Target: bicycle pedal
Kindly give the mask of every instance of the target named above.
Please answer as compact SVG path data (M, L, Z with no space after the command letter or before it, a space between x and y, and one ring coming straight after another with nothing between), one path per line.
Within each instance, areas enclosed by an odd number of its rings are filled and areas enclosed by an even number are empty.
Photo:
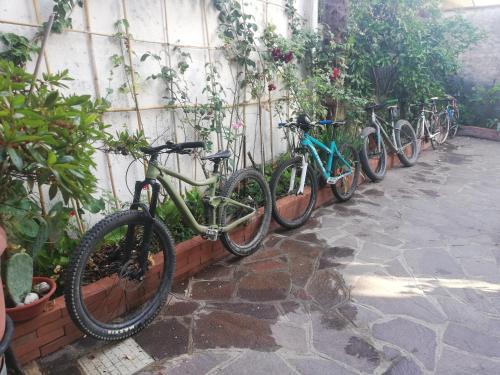
M327 180L327 184L334 184L338 182L341 177L329 177Z
M217 241L219 232L217 230L209 228L202 236L204 239L212 241Z

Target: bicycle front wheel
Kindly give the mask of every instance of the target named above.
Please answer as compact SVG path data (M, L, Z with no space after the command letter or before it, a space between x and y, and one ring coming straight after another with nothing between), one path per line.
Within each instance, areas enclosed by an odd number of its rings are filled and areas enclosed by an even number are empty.
M397 124L397 130L395 131L396 145L400 151L398 154L398 158L400 159L402 166L409 167L414 165L418 157L419 149L416 138L415 132L413 128L409 122L405 120L399 120Z
M446 112L445 113L441 113L438 117L438 123L436 124L438 128L438 134L436 138L437 144L441 145L445 142L448 136L450 129L450 120Z
M227 201L221 208L221 224L224 226L229 226L233 223L248 216L248 218L238 225L225 231L221 235L221 240L227 249L233 254L239 256L247 256L258 250L269 228L272 212L272 200L269 187L262 174L253 168L249 168L239 170L231 176L222 189L221 196L229 198L234 201L238 202L244 206L237 205Z
M357 187L361 168L359 160L359 154L353 145L343 144L338 151L346 163L344 163L338 156L334 161L332 171L332 176L338 180L331 185L333 193L339 202L343 202L348 201L354 193Z
M66 274L65 302L72 320L84 333L101 340L120 340L133 335L145 328L155 317L164 303L170 289L175 267L174 241L164 224L156 219L151 220L146 213L136 210L130 210L113 214L103 219L85 234L70 261ZM148 249L149 254L144 269L140 261L144 235L150 222L151 234Z
M299 156L292 159L286 160L278 165L272 176L270 187L272 199L272 210L273 218L282 226L288 229L293 229L302 226L310 217L317 201L318 182L311 164L304 169L302 163L302 157ZM283 201L278 203L278 199ZM302 184L302 177L304 180Z
M368 178L374 182L382 181L386 173L387 159L387 154L384 141L381 136L379 140L378 138L377 131L373 128L368 128L364 130L368 133L363 140L363 145L360 154L360 159L364 172Z

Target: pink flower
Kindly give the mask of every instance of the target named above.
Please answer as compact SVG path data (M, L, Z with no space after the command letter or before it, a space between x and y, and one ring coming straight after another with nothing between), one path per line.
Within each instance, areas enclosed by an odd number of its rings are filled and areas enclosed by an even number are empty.
M240 120L238 120L234 122L231 126L233 129L237 130L243 127L244 125L244 123Z
M276 61L280 60L284 57L283 56L281 49L276 47L277 48L273 48L271 52L272 58Z
M270 83L268 86L268 90L271 91L273 91L277 89L276 85L274 83Z

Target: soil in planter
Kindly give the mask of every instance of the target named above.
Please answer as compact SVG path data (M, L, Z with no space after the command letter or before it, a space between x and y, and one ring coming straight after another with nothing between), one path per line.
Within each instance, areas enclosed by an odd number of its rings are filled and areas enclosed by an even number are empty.
M114 241L110 243L105 242L98 250L91 254L87 263L84 278L84 284L89 284L113 275L123 273L130 275L134 274L138 270L139 264L133 261L129 263L125 271L123 265L130 259L125 259L124 238L118 242ZM142 227L136 234L132 248L131 260L136 260L139 254L138 251L142 242ZM154 235L151 242L148 267L154 266L152 256L160 251L160 245L157 236Z

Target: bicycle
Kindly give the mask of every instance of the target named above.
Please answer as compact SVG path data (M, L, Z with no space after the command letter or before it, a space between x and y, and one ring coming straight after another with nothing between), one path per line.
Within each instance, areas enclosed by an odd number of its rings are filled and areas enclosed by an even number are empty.
M115 213L101 220L85 234L71 258L66 274L65 302L72 320L85 333L100 340L120 340L139 332L149 324L159 312L170 290L175 267L174 242L167 226L155 216L161 186L165 190L189 225L206 239L216 241L219 237L229 252L239 256L248 256L259 248L267 232L271 217L271 196L268 185L261 173L251 168L238 170L223 183L223 177L219 170L220 163L231 157L229 150L200 158L214 163L213 173L206 180L197 181L159 165L158 158L160 154L190 154L193 149L205 147L203 142L191 142L176 144L169 142L161 146L140 149L148 159L145 180L136 182L133 202L129 210ZM202 199L205 215L204 223L197 222L182 197L167 176L175 178L193 186L208 186L206 195ZM152 193L149 205L140 201L141 193L145 187L151 187ZM86 298L97 289L101 288L100 297ZM221 184L220 194L216 194Z
M276 168L272 176L270 186L272 199L273 217L279 224L288 229L298 228L308 220L316 204L318 188L318 177L314 165L319 170L319 174L331 186L333 193L339 202L344 202L350 199L356 190L360 173L358 153L352 145L345 144L338 147L335 138L335 129L346 122L324 120L312 123L304 116L299 116L296 122L279 123L279 127L299 135L299 147L292 148L292 157L281 162ZM329 147L309 134L310 130L318 126L328 126L332 126L334 134ZM287 197L293 201L285 205L278 205L278 200ZM326 163L321 160L317 148L328 156Z
M448 135L450 139L456 136L459 126L458 121L460 116L459 110L458 103L456 98L452 96L447 96L448 103L446 108L448 121L449 121L449 135Z
M374 182L380 181L385 177L387 166L387 157L386 144L396 153L403 166L409 167L414 165L418 157L418 149L414 130L409 122L403 119L396 120L399 111L399 107L396 100L391 100L384 103L367 106L365 109L370 115L370 124L361 131L362 147L360 153L360 158L364 172L368 178ZM376 110L387 109L390 115L390 123L386 121L381 117L376 114Z
M416 135L420 142L419 146L420 148L423 141L430 141L432 148L435 149L446 141L448 135L449 127L448 117L446 111L438 112L437 109L437 103L440 98L434 97L427 102L422 102L415 104L410 104L409 109L416 106L419 106L419 113L416 128ZM426 105L430 105L430 109L425 109ZM427 118L429 115L430 119Z

